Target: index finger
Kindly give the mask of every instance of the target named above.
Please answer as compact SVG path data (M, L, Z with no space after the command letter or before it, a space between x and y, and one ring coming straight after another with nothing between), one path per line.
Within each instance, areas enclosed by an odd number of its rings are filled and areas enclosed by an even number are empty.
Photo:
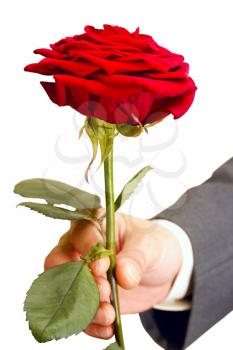
M79 252L82 256L86 255L91 248L93 246L97 243L103 243L103 238L101 234L98 229L98 224L88 221L73 221L69 233L69 241L74 249ZM95 276L100 276L105 275L109 267L110 261L108 257L104 257L93 262L89 265L92 271Z

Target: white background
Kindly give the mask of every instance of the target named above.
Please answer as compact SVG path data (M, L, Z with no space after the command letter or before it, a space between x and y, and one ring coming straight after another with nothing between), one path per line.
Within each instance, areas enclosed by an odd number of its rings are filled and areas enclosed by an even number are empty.
M83 180L83 173L90 155L87 140L77 142L78 126L82 125L84 118L68 108L59 108L50 102L39 84L40 77L23 71L23 66L40 59L31 52L36 48L45 47L63 37L81 33L85 24L90 24L99 27L104 23L121 25L133 30L140 25L141 32L152 35L158 43L175 52L183 54L191 66L191 74L199 89L191 110L177 122L169 118L140 139L132 140L119 139L115 148L116 158L115 167L116 193L134 173L147 164L154 165L160 171L149 174L131 201L124 206L123 211L146 218L151 217L176 200L186 189L202 182L221 164L232 156L233 147L232 132L232 64L233 60L232 43L232 20L231 1L173 1L126 0L110 1L105 0L91 1L9 1L0 4L1 64L1 82L0 86L1 100L1 126L0 130L1 162L0 198L1 214L1 345L4 349L23 348L52 350L57 349L103 349L106 343L83 335L45 344L36 343L29 331L22 308L25 293L35 276L43 271L43 259L69 225L65 222L49 219L22 208L14 208L20 199L12 193L14 184L26 178L43 176L56 179L102 193L102 174L99 170L92 179L89 188ZM192 345L189 349L229 349L232 342L231 330L233 318L231 313L223 320ZM123 316L127 349L145 349L150 350L158 348L143 329L137 315Z

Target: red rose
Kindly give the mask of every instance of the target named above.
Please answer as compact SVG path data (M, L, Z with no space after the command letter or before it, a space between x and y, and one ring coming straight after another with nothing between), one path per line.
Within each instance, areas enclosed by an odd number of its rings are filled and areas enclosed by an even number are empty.
M182 55L175 54L160 46L148 35L140 34L138 29L132 33L121 27L104 25L104 29L100 30L90 26L85 27L85 33L65 38L51 45L51 49L38 49L33 51L46 57L39 62L26 66L24 70L45 75L53 75L56 82L41 82L50 99L59 106L68 105L86 116L95 117L116 124L126 123L134 125L152 123L173 113L175 119L181 117L190 107L194 98L196 87L192 79L188 76L189 70L189 65L185 63Z

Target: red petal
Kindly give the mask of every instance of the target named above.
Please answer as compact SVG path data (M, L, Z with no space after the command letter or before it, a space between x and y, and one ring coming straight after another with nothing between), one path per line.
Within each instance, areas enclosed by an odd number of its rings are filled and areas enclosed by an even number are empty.
M115 60L111 60L98 57L94 55L87 54L86 52L82 52L81 54L80 52L80 56L86 59L93 64L97 65L109 74L121 73L128 72L138 72L151 69L150 68L150 67L147 63L143 62L120 62Z
M100 49L103 50L118 50L122 51L139 52L137 53L143 52L141 49L128 44L129 43L115 42L113 41L107 44L101 44L101 47L98 42L92 41L88 38L84 38L81 40L76 40L76 36L72 37L74 38L69 38L63 39L59 45L55 44L50 45L52 49L56 50L57 53L57 51L66 53L69 49L72 49L87 50L85 49L99 51Z
M46 75L62 74L63 73L68 74L66 73L71 73L75 75L83 77L88 75L100 69L96 66L92 64L88 64L84 62L78 62L63 60L49 58L45 58L39 62L25 67L25 70L28 71Z
M51 58L64 59L68 57L68 56L59 52L44 48L40 48L42 49L38 49L34 50L35 55L36 54L39 54L45 57Z
M137 90L136 86L125 87L120 89L115 87L109 86L99 81L94 80L90 79L85 79L68 75L54 75L56 82L59 82L63 84L68 87L75 89L75 88L79 89L79 90L83 88L84 89L89 93L94 94L98 96L104 96L113 98L118 98L120 99L125 98L133 93Z
M192 104L195 96L196 89L192 91L177 97L178 98L175 98L173 102L170 103L170 107L169 104L165 109L174 115L174 119L178 119L179 118L185 114Z
M53 74L54 70L54 69L49 68L38 63L35 63L27 65L24 69L24 71L36 73L44 75L49 75Z
M184 79L188 77L189 70L189 66L187 63L183 63L182 66L175 70L167 72L161 73L145 72L144 77L146 77L154 79Z
M89 39L99 43L108 44L112 45L113 41L115 43L127 44L127 45L143 49L147 49L154 45L154 43L157 47L157 44L153 41L151 37L147 36L140 40L139 40L129 33L128 35L124 34L122 35L118 33L108 33L104 32L104 30L95 29L94 27L88 26L85 29Z
M137 93L136 93L121 101L117 101L117 107L114 113L115 118L114 118L117 122L120 118L120 120L124 120L124 123L135 124L139 124L135 122L135 116L141 123L146 118L151 109L151 107L155 98L154 94L145 91L141 91Z
M140 76L120 75L104 76L106 75L98 75L99 80L100 80L107 85L116 87L114 89L123 89L132 86L136 89L146 89L146 91L152 92L157 95L161 97L172 97L180 95L193 88L193 79L189 78L181 80L172 81L168 80L161 80L145 78Z
M175 120L176 119L177 119L184 115L188 110L192 104L193 100L195 96L196 87L195 87L191 90L181 95L174 98L167 98L161 99L159 100L155 99L150 112L143 122L143 124L149 124L154 122L165 117L170 114L173 114Z
M45 90L51 100L51 101L60 106L64 106L67 104L66 97L66 92L64 87L62 84L58 84L49 82L41 82L41 84Z
M56 81L55 83L45 82L41 82L42 85L52 102L53 102L59 106L63 106L67 105L78 111L82 114L86 116L91 116L110 122L114 122L114 116L115 104L113 99L99 98L97 96L91 95L84 89L72 88L70 86L66 86L60 82ZM109 114L112 117L108 117Z

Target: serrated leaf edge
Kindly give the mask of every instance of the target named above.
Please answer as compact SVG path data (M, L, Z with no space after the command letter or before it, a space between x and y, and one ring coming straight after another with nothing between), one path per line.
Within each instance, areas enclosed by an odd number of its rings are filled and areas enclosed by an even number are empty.
M133 193L144 177L147 173L149 171L154 169L150 166L146 166L143 168L134 175L124 186L122 190L115 201L114 205L115 207L115 212L128 200ZM125 190L130 183L134 181L138 177L139 177L139 181L136 184L133 189L125 198L123 202L121 202L121 198Z

